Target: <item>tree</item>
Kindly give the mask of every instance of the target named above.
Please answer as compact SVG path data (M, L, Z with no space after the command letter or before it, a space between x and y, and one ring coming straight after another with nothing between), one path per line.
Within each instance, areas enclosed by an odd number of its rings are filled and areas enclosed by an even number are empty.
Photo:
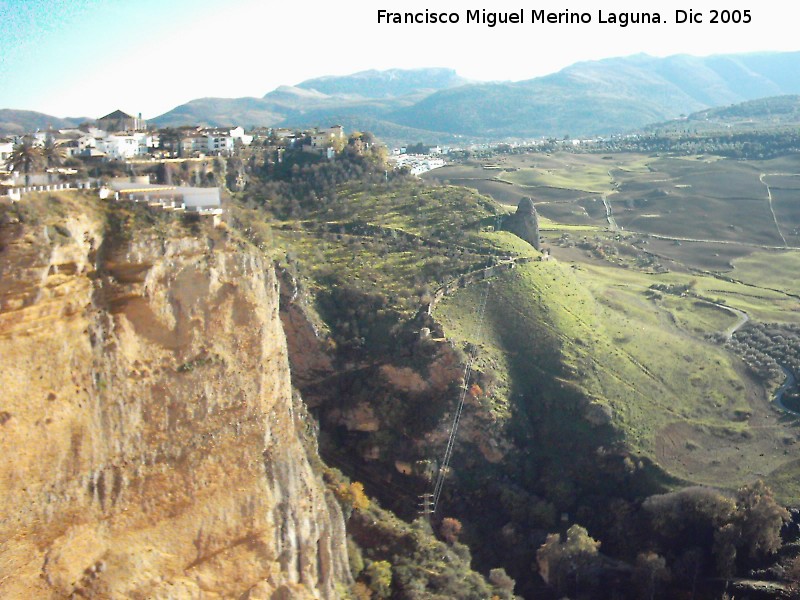
M387 561L374 561L368 565L364 572L368 581L368 585L378 599L383 599L388 598L391 594L392 572L392 565Z
M365 495L363 484L360 482L353 482L350 486L350 492L352 496L352 504L354 509L359 510L364 510L368 508L370 503L369 498Z
M688 547L698 547L709 551L715 542L715 533L720 527L729 522L735 509L735 504L730 498L711 488L696 486L665 494L651 496L644 501L642 506L649 517L653 537L667 554L674 554Z
M713 552L716 562L717 573L722 577L729 578L733 575L735 571L737 552L737 546L740 540L740 533L737 527L732 523L727 523L719 528L714 535L714 541Z
M178 129L168 127L159 131L159 147L163 150L167 150L172 154L177 153L178 148L181 138L181 133Z
M371 600L372 596L372 592L369 588L365 583L358 581L360 582L355 582L351 590L353 600Z
M739 526L742 544L747 551L750 558L756 558L776 552L781 547L781 540L780 533L783 526L790 518L789 512L775 501L771 491L761 479L754 483L746 485L738 491L736 499L736 510L734 520Z
M342 482L333 488L334 494L340 502L347 518L351 515L353 510L364 510L368 508L370 504L369 499L364 491L363 484L359 482L353 482L349 484Z
M556 588L559 593L565 593L569 588L579 592L582 583L592 576L599 566L599 550L600 542L593 539L585 528L576 524L569 528L566 535L566 539L562 541L559 534L552 534L548 535L545 542L537 552L537 562L540 574L546 582Z
M41 155L46 167L49 169L57 168L63 164L66 158L66 153L60 142L57 142L53 137L48 136L45 140L43 147L41 149ZM48 181L51 181L51 174L48 172Z
M652 552L640 553L637 557L633 575L634 583L640 593L640 598L654 600L658 591L663 589L663 584L667 582L671 579L671 574L666 564L666 560L661 556Z
M673 565L673 570L675 577L679 583L691 588L691 598L695 598L698 581L706 566L706 554L702 548L694 547L687 550L680 555Z
M16 172L23 172L25 175L25 182L26 188L30 183L30 172L42 164L42 151L40 147L35 144L33 139L29 136L25 136L19 144L15 145L6 162L7 168Z
M158 182L163 184L172 185L173 173L173 165L169 163L163 162L157 167L156 174Z
M728 577L736 572L737 561L741 563L740 550L746 551L748 559L757 559L775 553L781 546L780 532L783 526L790 518L789 512L775 501L770 489L760 480L744 486L737 491L734 511L729 521L717 530L715 534L714 553L720 575Z
M800 590L800 556L796 556L790 561L785 570L784 578L791 582L791 588L794 590Z
M516 583L513 578L510 577L503 568L490 569L489 576L489 580L492 585L492 589L496 597L500 598L502 600L514 600L514 590Z
M458 541L458 538L462 531L462 523L455 518L447 517L442 520L440 528L440 532L443 539L451 545Z
M781 544L780 532L783 525L789 518L789 512L774 501L771 490L761 481L741 487L734 499L710 488L694 487L667 494L652 496L642 504L649 516L655 539L667 556L675 556L681 549L696 548L701 555L710 551L715 561L718 574L725 577L733 575L742 564L744 558L757 559L773 553L779 549Z

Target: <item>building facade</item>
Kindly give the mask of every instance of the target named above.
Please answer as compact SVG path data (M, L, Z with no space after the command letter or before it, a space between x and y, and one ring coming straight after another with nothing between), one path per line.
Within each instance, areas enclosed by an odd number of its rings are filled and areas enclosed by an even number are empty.
M132 116L119 110L117 110L97 120L97 124L98 128L109 132L132 131L140 131L146 129L146 122L141 118L141 114L137 117Z

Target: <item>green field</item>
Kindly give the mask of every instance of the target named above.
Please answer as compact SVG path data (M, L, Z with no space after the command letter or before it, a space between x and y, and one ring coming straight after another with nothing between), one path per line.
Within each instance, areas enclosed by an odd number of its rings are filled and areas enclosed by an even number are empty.
M514 171L502 173L498 178L516 185L532 188L543 187L564 188L593 193L607 193L613 190L612 179L607 170L603 170L601 166L582 166L577 168L544 169L524 168Z
M276 223L271 234L280 261L287 251L306 266L307 287L314 293L326 290L335 282L346 284L365 293L379 293L388 298L393 309L409 314L419 309L422 298L440 285L459 275L483 267L500 248L508 252L524 255L536 251L510 234L485 235L496 222L494 215L506 212L488 199L464 188L409 186L368 193L355 189L343 189L339 201L332 206L311 213L303 220L284 220Z
M625 154L606 156L574 154L506 156L490 161L500 169L486 170L479 162L436 169L425 177L432 180L448 180L493 196L498 202L513 205L526 195L533 198L541 215L564 224L608 226L600 195L607 196L617 223L625 230L703 243L726 242L751 249L759 247L783 247L783 242L774 223L767 199L767 188L760 178L772 186L773 206L782 232L788 243L800 247L800 209L796 191L800 186L799 166L786 157L765 161L737 161L704 156L686 156L678 157ZM689 263L716 269L725 265L715 261L704 261L698 246L698 256L688 259ZM682 249L675 254L679 260L686 261L686 250Z
M734 270L730 275L741 281L763 288L785 292L800 297L800 281L797 276L800 271L800 251L789 251L787 252L758 252L734 261Z

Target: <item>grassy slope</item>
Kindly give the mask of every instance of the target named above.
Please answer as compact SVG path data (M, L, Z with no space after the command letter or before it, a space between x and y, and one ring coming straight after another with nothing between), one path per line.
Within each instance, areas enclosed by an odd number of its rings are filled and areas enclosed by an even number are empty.
M613 268L578 271L554 262L526 264L500 278L492 285L484 335L480 342L486 353L485 363L505 365L514 360L517 369L531 379L557 374L575 383L588 397L614 408L614 422L624 433L630 448L653 457L657 430L673 420L684 420L716 426L728 425L733 412L747 407L740 395L741 385L728 357L723 351L688 335L670 321L672 312L697 313L693 300L686 299L672 307L658 307L644 295L651 281L644 276L618 279ZM442 303L436 312L451 336L475 343L477 327L473 313L481 291L469 289ZM686 317L694 329L714 328L704 309L699 316ZM719 324L728 325L724 317Z
M796 270L796 253L757 252L740 259L755 248L717 246L710 250L721 253L734 249L735 270L727 274L739 281L727 281L707 273L677 271L654 275L595 261L578 260L579 268L548 264L529 265L503 276L492 289L481 361L533 376L538 355L519 356L548 337L560 352L563 377L577 384L589 397L614 408L614 420L629 447L651 458L673 474L686 480L731 487L758 476L770 478L782 498L791 499L792 477L800 465L793 465L784 453L785 440L794 438L793 426L770 408L765 398L771 392L745 377L739 360L703 338L707 334L723 331L736 322L734 315L709 303L713 300L745 311L756 321L798 322L796 297L797 287L791 277ZM757 244L773 241L769 223L761 213L766 206L757 173L787 168L776 163L753 165L694 159L627 160L615 156L613 174L624 190L611 201L629 197L668 187L670 193L662 199L657 194L633 213L642 215L664 204L655 214L670 215L672 235L683 235L682 227ZM598 187L596 157L550 157L538 155L502 160L523 170L509 173L521 181L536 169L550 169L548 183L569 187L565 193ZM468 289L442 303L436 311L452 336L475 342L475 321L469 313L478 302L478 291ZM561 233L607 237L600 229L579 225L581 218L564 225L550 221L541 230L552 241ZM726 258L694 256L692 244L658 249L688 259L689 264L718 263L728 269ZM646 292L652 284L693 285L688 297L666 294L654 299ZM747 207L749 198L758 215L730 209L731 198L739 210ZM735 226L719 232L717 215ZM563 419L573 419L575 415L566 411ZM615 212L625 209L616 201Z

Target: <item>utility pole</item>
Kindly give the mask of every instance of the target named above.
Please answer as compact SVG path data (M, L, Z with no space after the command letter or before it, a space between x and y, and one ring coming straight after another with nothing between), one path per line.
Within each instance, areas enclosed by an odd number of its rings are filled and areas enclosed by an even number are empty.
M418 509L418 514L427 518L430 519L430 517L434 512L433 501L434 495L431 493L427 493L419 496Z

